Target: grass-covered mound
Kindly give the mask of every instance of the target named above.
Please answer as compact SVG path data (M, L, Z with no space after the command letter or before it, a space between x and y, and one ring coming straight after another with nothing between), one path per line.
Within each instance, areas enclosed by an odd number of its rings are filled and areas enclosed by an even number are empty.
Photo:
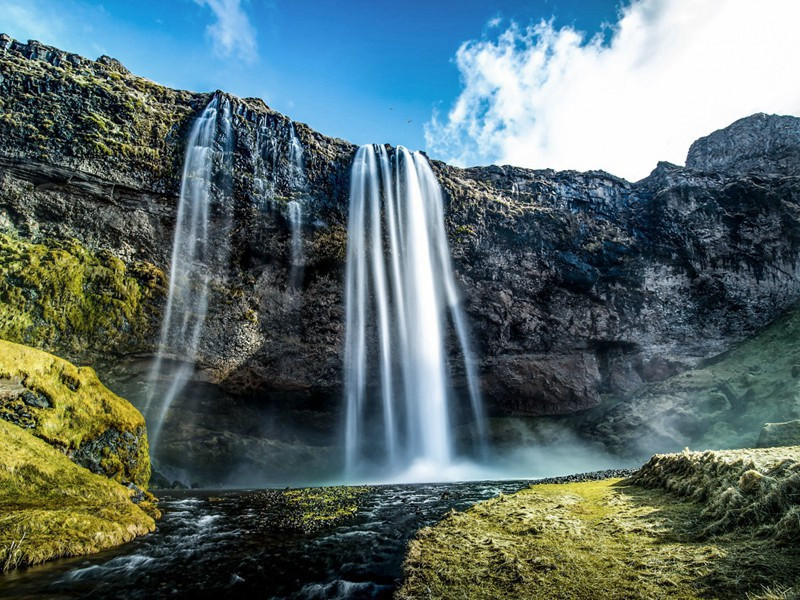
M267 529L275 531L297 531L307 533L335 526L355 516L361 504L371 489L366 486L338 486L280 490L263 490L255 493L252 498L262 505L259 512L262 525Z
M629 480L644 487L664 489L676 495L693 499L703 504L704 530L709 535L725 533L741 527L755 528L755 535L800 546L800 446L775 448L709 452L685 452L681 454L656 455Z
M144 418L133 406L104 387L90 367L79 368L53 355L17 344L0 340L0 419L15 423L68 455L76 462L96 472L124 483L130 482L145 490L150 476L150 466Z
M401 598L543 598L552 599L685 598L791 598L800 591L800 537L781 535L788 527L765 527L765 523L781 523L795 513L800 497L796 492L796 449L784 454L783 463L776 449L772 455L742 455L737 476L730 468L732 453L696 455L691 461L680 455L658 459L632 480L615 479L577 483L534 485L515 494L480 503L464 513L453 512L437 525L422 530L409 546L405 567L405 580L397 596ZM759 468L777 481L772 485L752 486ZM665 486L683 494L697 485L699 493L680 496L665 490ZM754 494L751 502L739 502L740 494ZM723 522L721 514L736 516ZM765 511L773 515L765 520Z
M155 528L154 520L131 501L131 491L117 482L95 474L69 460L64 454L17 426L0 421L0 571L26 565L31 565L55 558L91 553L126 542Z
M161 302L165 293L166 279L163 272L148 263L133 263L129 265L105 251L92 252L75 240L46 240L34 243L0 232L0 326L0 337L70 357L81 356L89 352L130 352L147 347L157 330Z

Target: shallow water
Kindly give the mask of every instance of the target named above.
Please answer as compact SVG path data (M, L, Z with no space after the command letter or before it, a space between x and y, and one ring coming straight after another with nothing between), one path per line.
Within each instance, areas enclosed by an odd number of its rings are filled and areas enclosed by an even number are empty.
M92 556L62 560L0 576L0 598L142 598L177 597L208 598L390 598L400 581L406 544L421 527L435 523L451 509L463 510L476 502L520 489L528 483L506 481L379 486L369 495L355 519L326 531L311 533L279 533L263 530L259 502L246 491L162 491L160 507L164 513L156 532L121 547Z

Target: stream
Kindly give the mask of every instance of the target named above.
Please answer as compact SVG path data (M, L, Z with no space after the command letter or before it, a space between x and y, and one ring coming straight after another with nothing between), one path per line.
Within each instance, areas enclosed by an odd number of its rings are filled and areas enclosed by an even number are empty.
M334 528L308 534L265 531L258 516L263 509L250 491L160 491L162 517L155 532L122 546L95 555L59 560L0 576L0 598L40 598L45 599L108 598L147 599L165 597L218 598L390 598L400 581L406 545L419 529L439 521L450 509L463 510L475 503L505 493L515 492L529 483L521 481L481 482L376 486L355 517Z

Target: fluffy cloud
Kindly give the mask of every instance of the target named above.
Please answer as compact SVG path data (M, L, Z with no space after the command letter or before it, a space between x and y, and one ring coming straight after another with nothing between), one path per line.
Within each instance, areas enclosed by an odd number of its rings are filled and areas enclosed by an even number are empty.
M511 164L536 168L579 169L603 169L633 180L646 176L659 159L682 164L691 141L753 112L800 114L800 80L793 67L800 52L800 3L796 0L635 0L623 8L605 40L602 36L589 37L569 27L555 28L550 21L522 27L514 23L495 37L463 43L455 56L464 86L447 115L435 115L425 128L428 151L433 155L458 164Z
M197 4L210 8L217 20L207 27L207 33L213 44L214 50L217 55L224 58L234 57L248 63L255 62L257 54L256 32L240 0L194 0Z

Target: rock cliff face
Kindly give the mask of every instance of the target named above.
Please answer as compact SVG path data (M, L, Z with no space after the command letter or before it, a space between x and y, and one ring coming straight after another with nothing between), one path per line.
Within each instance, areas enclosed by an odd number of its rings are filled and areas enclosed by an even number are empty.
M633 184L603 172L559 172L498 166L460 169L434 161L433 167L446 194L446 224L485 396L492 415L519 417L574 414L604 406L693 367L759 331L800 299L800 119L755 114L693 144L685 168L661 162L649 177ZM0 313L0 335L95 365L101 375L135 402L158 337L184 146L189 127L212 96L172 90L130 74L114 59L91 61L33 42L22 44L2 35L0 49L0 226L10 248L38 244L43 255L73 244L81 248L84 273L98 273L72 321L61 318L68 306L43 307L53 278L8 276L0 289L8 313L27 315L23 326ZM357 148L296 123L292 126L304 149L304 176L299 178L289 162L292 123L259 100L232 98L234 146L232 253L214 289L196 377L207 402L177 407L172 460L176 465L188 444L225 472L221 455L235 456L243 447L261 447L258 461L295 465L333 455L342 396L343 284L350 163ZM303 253L293 266L287 204L291 199L303 203ZM107 315L96 327L90 311ZM303 425L302 436L286 423Z

